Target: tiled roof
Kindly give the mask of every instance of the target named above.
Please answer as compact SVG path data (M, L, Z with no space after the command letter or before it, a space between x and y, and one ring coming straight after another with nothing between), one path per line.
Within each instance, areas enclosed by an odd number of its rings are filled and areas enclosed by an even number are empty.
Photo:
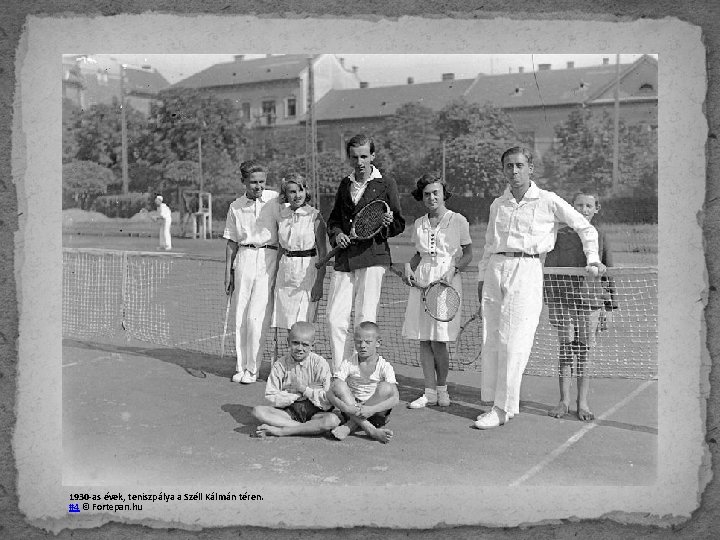
M402 105L410 102L414 102L435 110L439 110L453 100L460 98L472 83L473 79L454 80L430 83L422 83L372 88L361 88L337 90L330 90L323 98L318 101L315 112L317 121L386 116L392 115Z
M500 108L531 107L578 104L592 99L611 87L615 79L615 64L609 64L592 67L546 70L536 72L495 75L480 75L475 79L465 79L443 82L390 86L373 88L332 90L318 102L316 110L317 121L380 117L392 115L402 105L409 102L417 102L438 111L454 99L462 97L471 103L485 104L490 103ZM620 64L621 78L643 62L656 63L651 57L643 56L632 64Z
M126 80L126 92L129 94L156 94L160 91L169 87L170 83L157 71L152 71L133 69L129 68L125 70Z
M282 55L256 59L243 59L214 65L175 84L172 88L202 88L255 83L276 80L285 80L298 78L303 70L307 67L307 55L303 54Z

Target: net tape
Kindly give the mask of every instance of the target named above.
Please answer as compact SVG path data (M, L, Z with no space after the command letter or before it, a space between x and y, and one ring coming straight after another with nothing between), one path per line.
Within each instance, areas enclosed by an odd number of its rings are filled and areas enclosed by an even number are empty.
M182 350L219 355L225 313L226 299L223 289L224 261L180 254L130 252L65 248L63 252L63 295L62 308L64 337L86 340L127 337ZM597 333L596 345L589 352L586 374L596 377L657 378L657 268L609 268L612 280L613 302L617 305L612 324ZM419 365L418 342L403 338L401 334L408 293L400 278L389 272L384 279L377 320L382 332L381 352L393 363ZM558 329L551 323L547 303L543 309L526 373L534 375L556 375L558 371ZM326 318L326 303L332 270L328 268L323 298L318 306L315 350L327 358L331 357ZM464 292L461 311L457 316L466 322L478 309L476 272L462 273ZM553 275L565 285L568 279L583 283L583 269L545 269L546 281ZM234 311L232 308L225 347L226 355L233 357L235 348ZM479 350L482 342L482 325L472 325L471 336L464 343ZM479 360L466 366L451 359L451 369L480 371ZM270 361L275 349L272 329L265 346L265 358ZM281 355L287 350L285 330L278 330L278 348Z

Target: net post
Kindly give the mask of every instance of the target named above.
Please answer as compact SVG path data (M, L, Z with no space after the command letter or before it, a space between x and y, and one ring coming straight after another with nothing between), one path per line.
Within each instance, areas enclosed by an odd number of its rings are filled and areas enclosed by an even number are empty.
M126 326L127 306L127 292L128 270L128 255L126 251L122 251L121 260L121 327L123 331L127 330Z

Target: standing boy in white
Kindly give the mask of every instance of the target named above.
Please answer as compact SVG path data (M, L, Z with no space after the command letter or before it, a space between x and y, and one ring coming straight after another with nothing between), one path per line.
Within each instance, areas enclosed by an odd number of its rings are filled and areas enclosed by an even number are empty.
M566 223L580 235L588 266L596 266L601 273L605 270L598 257L597 230L568 203L552 192L540 189L531 179L533 168L531 151L523 147L513 147L502 154L501 162L508 185L503 195L497 198L491 205L483 257L479 262L478 291L484 323L482 357L481 399L495 402L491 410L478 417L475 426L481 430L501 426L519 412L519 401L522 376L530 354L542 307L543 274L542 261L546 253L553 249L558 228L561 223Z
M277 192L265 189L267 173L263 166L253 160L241 163L241 176L247 192L231 204L227 216L223 237L228 240L226 250L225 289L228 295L235 292L235 328L237 361L235 374L231 381L247 384L255 383L262 356L262 348L269 325L273 308L273 288L277 265L279 205Z

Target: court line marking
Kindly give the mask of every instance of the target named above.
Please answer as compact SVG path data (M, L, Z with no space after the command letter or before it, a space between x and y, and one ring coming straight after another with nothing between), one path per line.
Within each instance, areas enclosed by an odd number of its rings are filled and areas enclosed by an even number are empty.
M548 465L554 461L572 446L593 429L599 425L597 421L602 421L613 414L632 400L649 386L655 382L651 380L646 380L628 395L609 409L597 417L595 422L586 424L561 445L554 450L545 458L531 468L524 474L509 484L513 488L525 482L537 474Z

